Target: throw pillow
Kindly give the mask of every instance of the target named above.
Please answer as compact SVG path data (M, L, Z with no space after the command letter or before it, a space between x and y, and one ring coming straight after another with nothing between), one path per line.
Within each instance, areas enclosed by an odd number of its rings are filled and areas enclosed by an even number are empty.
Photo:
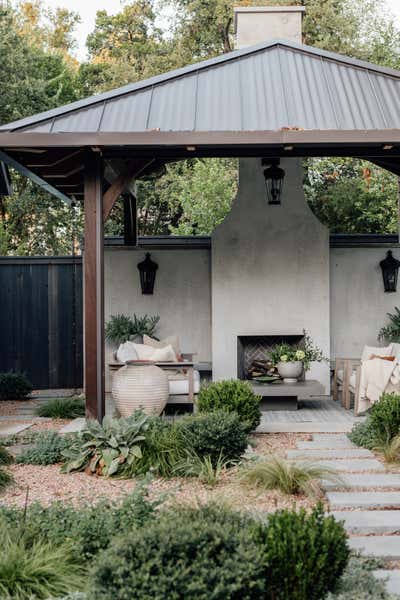
M378 356L373 354L372 356L371 354L370 360L377 358L378 359L392 362L394 361L396 357L394 356Z
M142 344L133 343L137 356L138 360L153 360L152 357L154 350L152 347Z
M153 353L151 359L155 361L156 362L176 362L176 356L172 346L170 345L167 346L163 348L153 349Z
M176 355L181 355L179 344L179 340L178 336L170 336L162 340L157 340L145 334L143 337L143 344L155 348L164 348L169 345L171 345Z
M389 345L389 346L381 348L379 347L375 347L365 346L362 354L361 361L365 361L369 359L371 355L380 356L390 356L392 353L392 344Z
M124 363L130 360L137 360L138 356L134 346L136 345L129 341L127 341L119 346L116 355L118 361Z

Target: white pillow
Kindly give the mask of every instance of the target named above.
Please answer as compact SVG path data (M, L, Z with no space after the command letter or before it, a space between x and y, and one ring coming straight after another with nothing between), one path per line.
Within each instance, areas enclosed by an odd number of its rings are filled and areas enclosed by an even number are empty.
M178 355L181 353L180 350L179 340L178 336L170 336L162 340L157 340L145 334L143 337L143 343L148 346L155 348L164 348L167 346L171 345L176 355Z
M132 343L136 352L137 356L139 360L153 360L152 356L154 352L154 348L143 344Z
M134 346L136 345L129 341L127 341L119 346L116 355L118 361L125 363L130 360L137 360L138 356Z
M152 359L156 362L177 362L177 357L171 344L163 348L153 349Z
M381 356L391 356L392 354L392 344L388 345L390 346L384 347L377 347L365 346L362 354L361 361L364 361L369 360L372 355Z

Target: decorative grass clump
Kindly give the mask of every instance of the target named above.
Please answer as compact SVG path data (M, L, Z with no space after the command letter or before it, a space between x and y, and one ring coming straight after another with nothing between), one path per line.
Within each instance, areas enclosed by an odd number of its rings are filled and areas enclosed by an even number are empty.
M400 463L400 434L391 440L384 443L374 448L378 452L382 453L384 460L388 463Z
M215 463L209 455L200 456L190 451L186 453L185 457L176 463L173 472L176 475L186 477L196 477L203 483L211 487L215 486L224 470L230 466L232 466L232 461L225 459L221 452L217 461Z
M24 400L32 391L33 387L31 383L28 379L25 374L17 372L10 372L6 373L0 373L0 400Z
M260 424L261 418L260 404L261 398L253 392L248 382L237 380L228 380L212 383L200 390L197 404L198 408L201 413L208 413L214 411L236 412L238 415L243 426L249 434L253 430Z
M4 600L43 600L56 596L61 596L71 591L83 589L84 583L84 569L80 562L73 558L71 547L67 545L56 546L39 540L34 541L32 545L28 545L20 531L16 530L12 533L5 523L0 522L0 532L2 543L2 548L0 554L0 597Z
M42 404L37 408L36 412L37 416L55 419L72 419L85 416L85 399L81 396L75 396L77 397L65 398L58 398L52 399Z
M340 483L340 477L334 469L322 466L317 463L291 461L279 456L271 455L270 457L251 462L243 467L239 475L239 480L244 484L258 487L267 490L278 490L288 495L293 495L304 494L308 496L317 496L321 494L321 487L320 480L328 480Z

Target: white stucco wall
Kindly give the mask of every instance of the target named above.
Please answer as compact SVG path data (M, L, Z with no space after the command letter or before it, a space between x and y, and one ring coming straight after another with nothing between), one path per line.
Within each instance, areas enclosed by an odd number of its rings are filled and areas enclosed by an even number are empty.
M134 249L125 250L115 249L105 249L105 318L108 319L110 315L120 313L132 315L156 314L160 315L160 324L156 334L161 338L175 334L179 335L182 352L197 352L196 361L211 361L211 301L210 250L165 250L151 252L151 257L159 266L156 277L154 295L142 295L140 285L137 263L144 259L145 253ZM113 348L106 347L106 364L111 360ZM106 390L111 389L108 370L106 367Z
M213 378L217 380L237 376L237 336L244 335L299 334L305 329L328 356L330 347L329 304L329 235L327 230L316 218L306 204L303 191L301 162L296 159L285 159L280 164L286 171L281 206L271 206L267 204L264 179L260 159L241 159L240 164L239 192L231 211L212 236L212 336ZM327 364L316 364L312 370L309 377L319 379L329 391L329 370Z
M400 306L400 291L393 293L384 293L381 271L379 263L385 256L387 248L332 248L330 260L331 264L331 322L332 326L331 347L331 357L360 357L363 345L381 345L377 341L377 335L379 330L386 321L386 312L393 312L394 306ZM393 248L393 254L398 260L400 257L400 248Z

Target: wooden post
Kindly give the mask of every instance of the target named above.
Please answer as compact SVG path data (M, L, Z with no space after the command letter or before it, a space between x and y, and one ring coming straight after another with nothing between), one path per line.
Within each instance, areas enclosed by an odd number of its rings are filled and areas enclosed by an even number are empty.
M100 153L88 152L85 163L84 204L85 228L84 257L84 317L85 339L85 374L86 414L87 418L94 418L101 421L105 413L104 347L104 234L103 211L103 161Z
M131 193L123 193L124 211L124 245L129 246L137 246L137 210L136 197Z

